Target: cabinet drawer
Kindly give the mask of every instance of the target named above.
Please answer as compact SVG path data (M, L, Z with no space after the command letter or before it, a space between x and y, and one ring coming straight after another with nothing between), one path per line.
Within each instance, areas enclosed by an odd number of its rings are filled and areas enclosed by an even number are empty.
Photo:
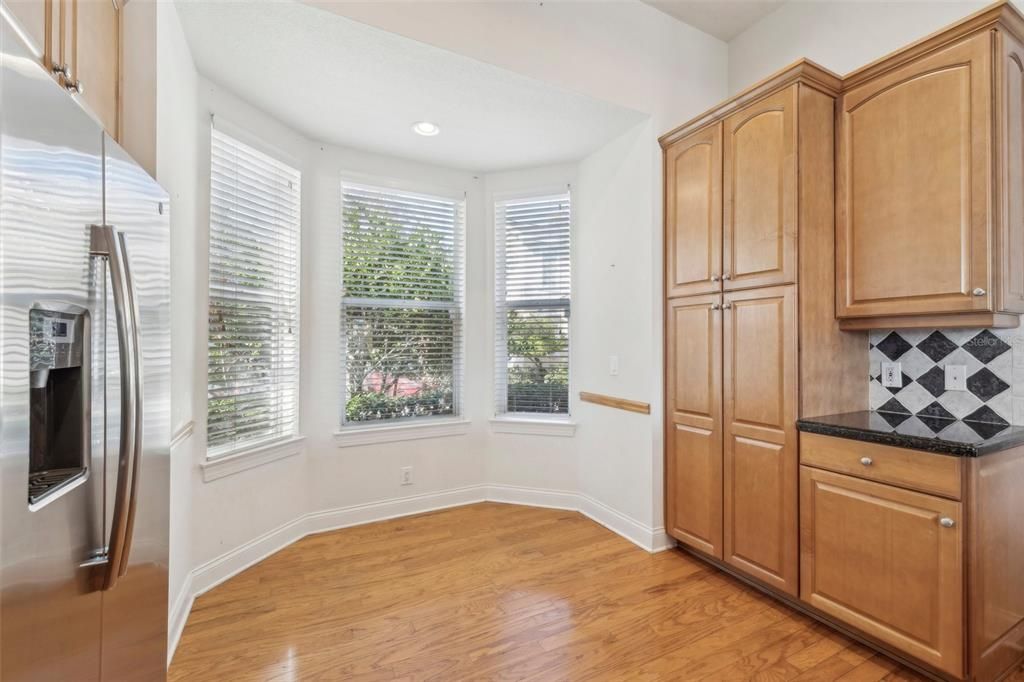
M800 437L800 458L801 464L829 470L959 500L961 496L962 458L925 452L803 432Z

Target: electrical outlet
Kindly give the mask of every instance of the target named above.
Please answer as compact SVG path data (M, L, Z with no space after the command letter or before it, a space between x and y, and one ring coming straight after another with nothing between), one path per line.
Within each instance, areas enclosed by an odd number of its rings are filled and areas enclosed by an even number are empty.
M617 355L609 355L609 374L612 376L617 376L619 372L619 359Z
M966 391L966 365L953 365L951 364L944 367L945 389L951 391Z
M412 485L413 481L413 467L407 466L400 469L401 477L400 482L402 486Z
M884 387L902 387L902 378L901 363L895 362L883 362L881 365L881 382Z

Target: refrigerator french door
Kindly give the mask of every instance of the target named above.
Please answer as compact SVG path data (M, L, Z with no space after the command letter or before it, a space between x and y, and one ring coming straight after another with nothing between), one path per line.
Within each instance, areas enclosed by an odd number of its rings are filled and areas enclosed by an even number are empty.
M2 16L0 62L0 681L30 680L160 680L166 673L169 426L169 315L168 200L163 191L42 68L10 21Z

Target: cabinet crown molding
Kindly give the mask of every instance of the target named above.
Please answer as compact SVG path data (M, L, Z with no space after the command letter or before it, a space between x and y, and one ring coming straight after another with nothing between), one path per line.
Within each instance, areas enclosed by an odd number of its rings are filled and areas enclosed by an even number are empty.
M727 100L659 137L661 147L666 148L675 142L747 105L795 82L804 83L834 97L851 88L971 34L984 30L1000 29L1009 32L1019 40L1024 40L1024 16L1007 0L999 0L960 21L937 31L851 72L842 77L807 58L800 59L747 88Z
M834 97L841 91L842 80L837 74L806 58L802 58L745 89L724 102L712 108L663 135L659 139L660 147L665 148L705 126L723 118L744 107L776 92L794 83L800 82Z
M1011 4L1010 0L1000 0L955 23L926 36L849 73L842 77L842 90L848 90L891 70L919 58L928 53L940 49L969 35L985 30L1001 29L1010 33L1020 40L1024 39L1024 16Z

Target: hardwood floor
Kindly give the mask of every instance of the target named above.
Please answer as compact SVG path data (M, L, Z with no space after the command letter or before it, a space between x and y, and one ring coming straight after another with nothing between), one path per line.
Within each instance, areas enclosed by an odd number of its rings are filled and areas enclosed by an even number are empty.
M311 536L290 546L196 600L169 673L170 681L415 680L918 680L922 678L677 550L651 555L575 512L485 503Z

